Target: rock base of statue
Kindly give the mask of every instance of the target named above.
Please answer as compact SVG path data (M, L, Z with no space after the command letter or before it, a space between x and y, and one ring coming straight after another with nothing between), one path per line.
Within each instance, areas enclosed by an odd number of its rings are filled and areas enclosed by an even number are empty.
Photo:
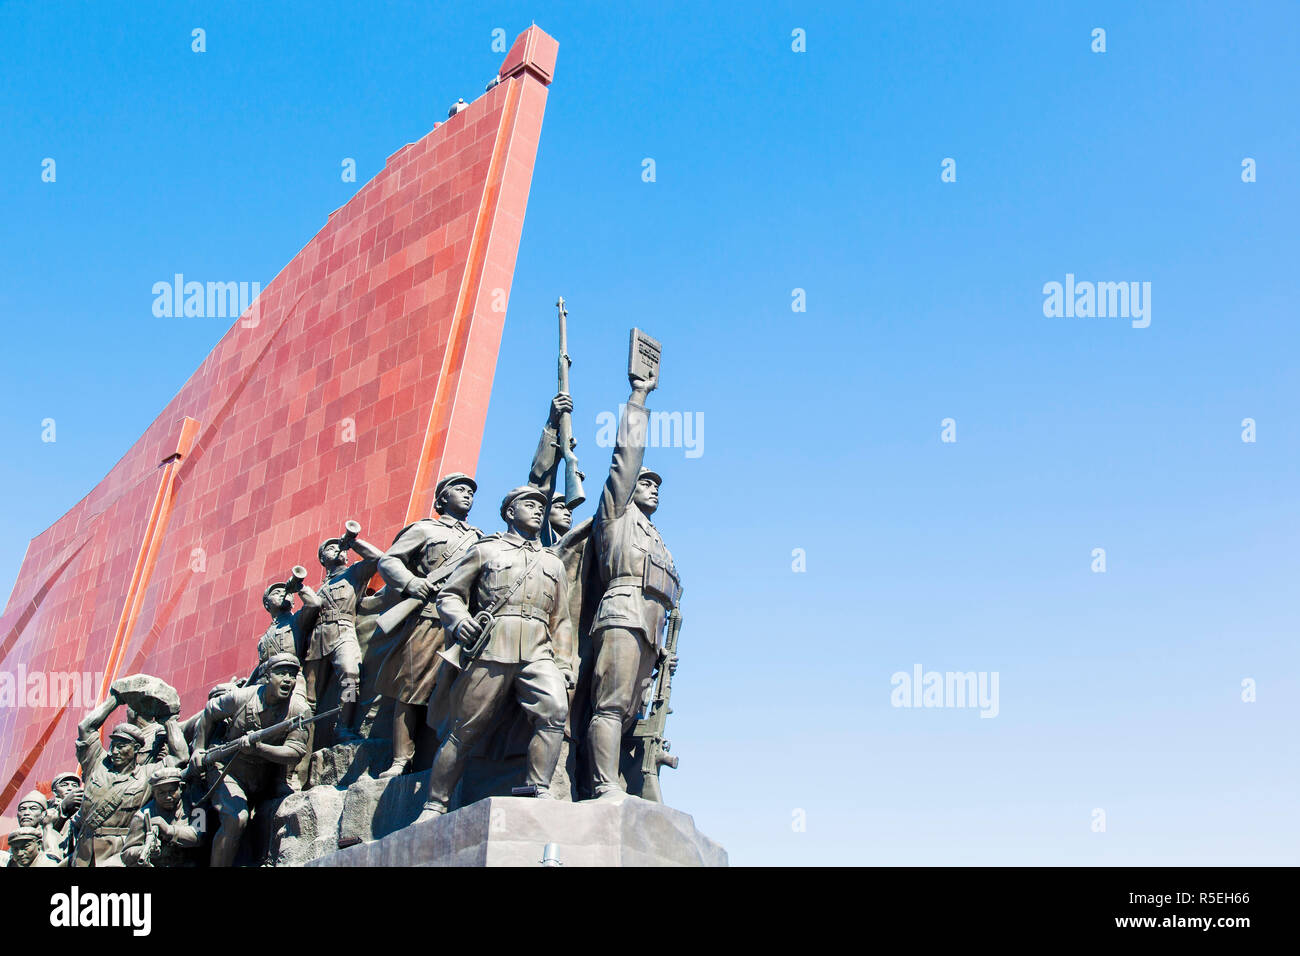
M572 865L727 865L726 851L696 830L692 818L681 811L633 796L582 802L492 796L488 784L504 788L511 778L483 771L478 786L457 788L450 813L436 820L414 825L427 798L430 770L382 780L376 776L391 762L391 742L384 740L367 740L336 745L313 753L308 776L311 786L258 810L269 822L259 858L274 866L537 865L546 842L559 845L562 862ZM567 794L567 782L553 791Z
M664 805L629 796L610 800L573 802L507 797L489 797L429 821L413 823L372 842L348 847L310 861L307 865L326 867L417 866L541 866L546 845L554 843L553 859L565 866L727 866L727 851L697 830L691 815Z

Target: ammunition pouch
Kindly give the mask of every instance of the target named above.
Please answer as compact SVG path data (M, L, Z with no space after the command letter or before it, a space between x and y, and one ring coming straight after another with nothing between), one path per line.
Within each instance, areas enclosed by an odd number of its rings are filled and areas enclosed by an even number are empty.
M656 554L648 553L644 561L642 588L646 597L656 600L667 608L675 608L681 591L680 580L673 566Z

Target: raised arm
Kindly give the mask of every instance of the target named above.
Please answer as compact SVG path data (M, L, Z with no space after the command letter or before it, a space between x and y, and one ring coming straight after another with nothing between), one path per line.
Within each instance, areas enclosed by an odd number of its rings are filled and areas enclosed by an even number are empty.
M363 559L361 563L368 562L376 562L385 555L383 551L367 541L358 538L353 540L351 550L357 554Z
M81 742L92 736L97 736L100 729L120 703L115 690L110 685L109 696L95 708L86 714L86 715L78 725L78 738Z
M164 724L167 746L170 753L169 765L178 766L188 761L189 757L189 748L185 740L182 725L176 717L170 717Z
M632 391L621 415L609 475L604 487L597 513L597 522L622 516L631 502L644 457L647 437L648 412L645 405L651 386L638 376L630 376Z
M299 592L299 597L303 605L293 616L295 644L295 652L301 658L305 652L308 639L315 625L319 611L323 604L323 599L309 586L304 583Z
M560 454L558 443L558 427L560 418L563 414L572 412L573 405L571 396L564 394L557 394L551 401L548 418L541 435L529 474L528 483L541 489L549 501L556 487Z

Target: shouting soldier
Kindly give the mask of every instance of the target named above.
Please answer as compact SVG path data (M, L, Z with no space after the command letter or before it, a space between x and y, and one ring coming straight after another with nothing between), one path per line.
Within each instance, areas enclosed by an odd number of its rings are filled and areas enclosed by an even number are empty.
M239 740L246 745L228 762L224 777L214 785L213 802L221 822L212 844L211 867L226 867L232 865L255 802L275 787L275 770L297 764L307 752L307 729L301 726L285 729L279 742L246 740L246 735L282 722L291 717L308 716L306 700L294 693L300 670L298 659L291 654L277 653L266 662L267 681L238 688L210 700L205 708L196 736L192 764L199 770L205 767L211 732L216 725L229 719L226 736L228 742Z

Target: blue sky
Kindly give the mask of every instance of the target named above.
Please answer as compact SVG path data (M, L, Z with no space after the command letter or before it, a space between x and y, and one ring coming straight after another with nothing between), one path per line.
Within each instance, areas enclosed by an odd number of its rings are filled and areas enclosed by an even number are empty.
M704 416L702 455L654 448L648 458L665 476L658 522L684 576L687 596L671 736L682 767L665 773L664 793L743 864L1295 864L1300 858L1297 816L1297 333L1297 71L1300 7L1284 4L935 4L637 5L613 16L604 5L261 4L0 5L4 82L0 128L0 311L7 336L0 371L11 385L0 425L0 579L12 583L26 545L106 474L226 330L222 320L153 318L151 284L177 273L268 282L393 151L423 135L457 97L475 98L499 65L492 29L514 36L534 20L560 42L479 470L485 491L521 481L554 383L553 300L568 298L579 453L594 490L608 459L596 442L596 417L626 399L626 329L639 325L665 342L663 381L651 407ZM1000 713L891 707L891 674L924 670L998 672ZM1078 280L1151 282L1151 322L1043 316L1043 283ZM357 159L358 184L340 182L342 158ZM193 27L207 30L207 53L190 52ZM56 158L57 182L40 181L42 158ZM57 420L57 443L39 441L45 417ZM955 159L957 182L940 181L943 159ZM1093 548L1106 549L1106 573L1092 572ZM792 289L805 289L807 312L792 312ZM1106 53L1091 52L1095 27L1106 29ZM1242 442L1242 419L1256 420L1256 442ZM1241 181L1245 157L1256 160L1257 182ZM793 29L806 30L806 52L791 51ZM956 421L956 442L941 442L943 419Z

